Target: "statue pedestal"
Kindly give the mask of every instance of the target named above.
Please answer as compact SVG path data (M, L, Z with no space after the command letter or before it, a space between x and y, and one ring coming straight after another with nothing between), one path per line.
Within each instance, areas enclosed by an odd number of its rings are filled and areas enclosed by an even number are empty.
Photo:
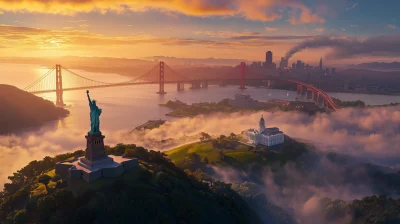
M110 178L117 177L123 174L126 170L130 170L135 168L139 166L138 159L134 158L125 158L121 156L116 156L110 155L109 157L106 153L104 145L104 140L105 136L100 133L88 133L86 137L87 141L86 153L84 157L75 157L74 159L57 163L56 166L56 173L61 175L62 177L66 177L72 179L82 179L87 182L91 182L96 180L100 178Z
M84 167L91 168L97 166L103 165L107 163L112 163L113 159L112 158L107 156L104 145L104 141L105 135L104 137L101 133L95 134L88 133L88 135L84 137L87 139L87 146L85 152L85 157L80 159L79 165L83 166Z
M84 137L87 139L86 153L85 156L86 159L91 161L94 160L99 160L103 159L107 157L104 145L104 138L106 137L101 134L92 134L88 133L88 135Z

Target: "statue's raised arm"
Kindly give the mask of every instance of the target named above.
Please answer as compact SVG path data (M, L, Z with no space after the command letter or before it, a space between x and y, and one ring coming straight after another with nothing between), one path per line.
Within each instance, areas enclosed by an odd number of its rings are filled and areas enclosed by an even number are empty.
M89 106L93 105L92 104L92 102L89 95L89 90L86 91L89 103Z

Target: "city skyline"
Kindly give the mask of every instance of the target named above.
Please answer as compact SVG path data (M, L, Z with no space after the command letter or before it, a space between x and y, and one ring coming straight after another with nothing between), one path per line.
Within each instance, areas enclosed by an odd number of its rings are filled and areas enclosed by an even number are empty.
M248 4L241 0L228 0L220 2L197 0L188 5L183 1L93 1L89 2L61 1L48 2L37 0L11 3L3 0L0 5L0 52L2 56L13 57L46 57L69 56L143 58L161 55L180 58L206 58L211 57L227 59L260 60L267 49L273 51L275 59L283 57L294 47L303 42L316 39L319 45L307 44L311 47L302 48L294 54L293 60L316 61L320 56L329 57L331 63L360 63L370 61L399 61L399 52L396 48L398 39L399 16L395 10L396 6L400 6L399 2L392 0L383 5L375 1L360 1L340 0L335 2L310 0L298 2L293 0L282 2L274 0L258 1ZM369 54L362 52L354 52L345 59L336 55L344 49L335 50L335 46L329 38L345 39L347 44L359 45L366 48L369 53L375 40L391 44L393 48L382 46L386 54ZM371 16L364 17L365 12ZM280 60L274 60L278 65ZM380 10L373 10L379 6Z

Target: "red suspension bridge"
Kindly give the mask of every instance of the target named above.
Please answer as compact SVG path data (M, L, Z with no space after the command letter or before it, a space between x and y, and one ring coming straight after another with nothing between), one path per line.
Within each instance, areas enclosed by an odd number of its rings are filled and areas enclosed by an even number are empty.
M239 89L245 89L245 84L249 82L266 82L270 87L271 81L297 85L297 93L302 95L306 94L307 98L313 100L317 103L322 103L323 106L337 111L339 108L328 94L322 90L312 85L293 80L286 79L279 77L256 74L251 71L246 69L245 63L241 63L239 67L240 70L234 69L228 74L212 78L197 79L189 78L180 74L174 70L164 62L159 62L156 66L140 76L124 82L112 83L97 81L80 75L58 64L52 68L45 74L37 80L25 88L24 90L33 94L56 92L56 106L64 106L63 97L63 92L67 91L100 88L122 86L150 84L159 84L159 89L158 94L165 94L164 84L171 83L176 83L178 92L184 90L184 84L190 84L192 89L207 88L209 83L236 83L240 85Z

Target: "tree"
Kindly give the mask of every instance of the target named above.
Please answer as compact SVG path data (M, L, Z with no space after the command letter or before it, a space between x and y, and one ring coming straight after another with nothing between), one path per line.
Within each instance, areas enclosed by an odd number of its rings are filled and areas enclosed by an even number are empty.
M207 163L207 165L209 161L207 157L206 157L203 159L204 163Z
M135 148L130 148L125 150L124 158L125 157L133 157L137 158L141 160L148 160L149 156L149 151L142 147L137 147Z
M38 182L42 183L46 185L49 183L52 178L49 176L45 174L41 175L38 179Z
M49 216L52 212L56 210L56 201L53 196L49 195L39 199L37 203L37 208L40 215L42 219L44 219Z
M201 133L200 141L203 141L201 142L209 140L212 138L211 135L207 134L209 133L201 132L200 135Z
M13 216L14 222L16 224L21 224L26 223L26 211L24 208L23 210L19 210L19 211L15 213L14 218Z
M195 164L200 163L201 159L200 155L196 153L192 153L190 154L189 155L189 160L193 162Z
M219 156L220 160L224 160L225 158L225 153L223 151L219 151Z

